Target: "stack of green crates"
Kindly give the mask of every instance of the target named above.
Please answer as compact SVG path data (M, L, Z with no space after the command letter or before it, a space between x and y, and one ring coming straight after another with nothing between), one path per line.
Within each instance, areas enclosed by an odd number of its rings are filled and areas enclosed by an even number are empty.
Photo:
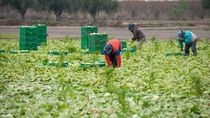
M38 31L36 26L20 26L19 31L20 29L20 45L19 43L20 50L37 50L38 48Z
M47 26L43 24L39 24L34 26L37 26L38 30L38 46L43 45L41 44L45 44L46 46L47 42Z
M88 48L90 52L97 51L98 51L102 52L104 48L104 45L105 47L107 40L108 42L108 35L105 33L91 33L90 35L89 33L88 40L89 47Z
M97 33L98 31L98 27L92 26L84 26L82 27L81 28L81 48L84 49L88 49L89 45L88 47L89 44L88 43L88 35L91 33Z

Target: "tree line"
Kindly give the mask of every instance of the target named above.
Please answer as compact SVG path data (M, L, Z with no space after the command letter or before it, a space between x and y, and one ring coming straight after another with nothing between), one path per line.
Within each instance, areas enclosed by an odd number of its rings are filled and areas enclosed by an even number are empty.
M21 16L21 17L24 22L25 16L25 15L28 9L31 8L38 11L45 11L52 12L54 13L56 17L56 21L59 21L63 12L73 13L74 12L80 11L89 13L92 17L94 21L96 20L96 16L99 12L103 11L107 13L110 13L116 11L118 7L118 3L117 0L0 0L0 5L1 7L5 6L9 6L18 11L18 12Z
M170 16L178 18L182 17L185 12L191 10L192 17L194 16L193 12L197 12L200 10L198 10L192 6L189 5L189 1L187 0L180 0L177 2L172 3L174 4L165 4L165 7L163 3L163 2L158 5L149 5L149 3L152 4L159 4L159 2L155 3L149 2L130 1L126 2L121 2L118 0L0 0L0 7L6 7L8 6L13 9L17 11L20 15L22 19L23 22L25 18L25 15L29 9L33 9L35 11L45 11L48 13L53 13L56 17L56 21L60 21L62 13L74 14L78 12L86 13L91 15L94 23L96 22L97 18L102 12L108 14L104 17L114 17L114 19L121 20L126 18L137 19L150 19L151 14L152 15L157 19L166 16ZM201 3L203 7L203 9L210 9L210 0L202 0L198 2ZM114 16L109 16L109 12L110 13L115 13ZM171 8L166 8L169 7Z

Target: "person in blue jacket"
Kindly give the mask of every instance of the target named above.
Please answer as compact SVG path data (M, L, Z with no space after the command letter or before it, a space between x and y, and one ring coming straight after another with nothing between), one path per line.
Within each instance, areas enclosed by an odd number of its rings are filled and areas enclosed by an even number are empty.
M191 48L194 56L198 55L197 54L196 45L197 40L197 36L193 33L190 31L180 31L177 33L179 44L180 49L181 47L181 51L183 51L183 43L185 43L185 47L184 52L185 50L185 56L189 55L189 50L191 46Z

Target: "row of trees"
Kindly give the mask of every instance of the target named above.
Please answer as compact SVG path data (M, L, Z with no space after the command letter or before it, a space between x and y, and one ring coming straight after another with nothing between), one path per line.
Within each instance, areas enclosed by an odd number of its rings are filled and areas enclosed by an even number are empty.
M202 4L204 9L210 9L210 0L202 0Z
M149 20L190 20L208 18L210 15L208 14L208 10L204 10L207 9L208 9L208 1L210 2L210 0L197 1L197 0L194 1L190 0L181 0L177 1L165 1L161 2L157 1L146 2L142 1L124 1L120 3L120 7L118 12L117 13L118 17L119 15L121 20L122 19L125 18L130 20L134 19Z
M87 13L91 15L94 23L96 22L96 17L99 16L104 16L104 20L108 18L120 20L125 19L151 19L171 19L167 17L177 18L177 19L185 17L192 17L192 19L197 15L203 16L204 13L202 8L206 9L210 9L210 0L204 0L195 2L191 1L187 0L182 0L170 2L155 2L133 1L129 1L109 0L0 0L0 7L5 7L9 6L11 8L16 10L20 15L23 21L25 19L25 15L28 10L30 14L30 9L32 9L32 11L45 11L46 15L53 13L54 13L56 17L56 21L60 21L62 13L66 12L73 15L78 13L82 13L82 16ZM112 13L115 12L115 13L111 15L108 13ZM203 8L200 6L203 5ZM194 7L197 5L198 7ZM36 12L37 14L40 12ZM194 3L196 4L195 6Z
M9 6L17 10L21 16L22 20L26 19L25 18L25 15L28 9L31 8L35 10L41 11L45 11L52 12L56 15L56 21L59 21L61 16L64 11L67 12L71 13L74 12L81 11L89 13L92 17L93 17L94 23L96 19L96 15L100 12L103 11L107 13L109 13L117 10L118 6L118 2L115 0L0 0L0 5L1 7L5 6Z

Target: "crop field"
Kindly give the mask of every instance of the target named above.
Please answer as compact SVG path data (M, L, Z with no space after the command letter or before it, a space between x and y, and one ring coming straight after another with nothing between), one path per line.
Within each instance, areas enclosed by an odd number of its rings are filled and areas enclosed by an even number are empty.
M135 52L122 52L122 68L94 67L81 67L81 63L85 62L89 63L104 60L104 56L98 53L90 54L84 54L85 51L80 49L80 41L70 37L56 40L48 40L48 45L39 47L38 51L19 51L19 40L0 40L0 118L25 117L55 117L66 118L70 117L74 118L87 117L124 118L122 117L141 118L152 118L150 117L172 118L176 117L183 118L196 118L200 117L205 118L209 118L210 114L210 53L209 40L202 40L198 41L198 56L192 56L192 52L189 56L175 55L179 50L177 40L165 41L159 41L154 38L148 41L144 44L142 49ZM59 55L53 55L49 53L54 51L62 53ZM127 47L131 47L130 42ZM175 54L167 55L174 52Z

